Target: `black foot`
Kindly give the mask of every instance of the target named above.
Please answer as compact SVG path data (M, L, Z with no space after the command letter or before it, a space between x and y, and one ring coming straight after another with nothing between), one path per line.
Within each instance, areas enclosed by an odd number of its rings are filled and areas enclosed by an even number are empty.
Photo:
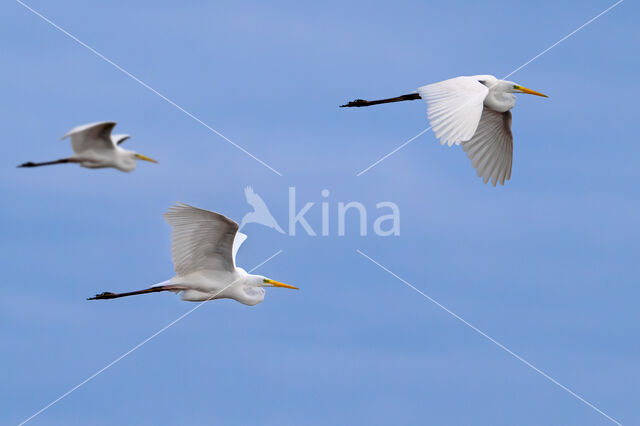
M358 107L367 106L369 103L369 101L361 99L357 99L355 100L350 102L344 105L339 106L341 107Z
M114 295L115 297L115 293L109 292L103 292L87 299L87 300L91 300L108 299L113 298Z

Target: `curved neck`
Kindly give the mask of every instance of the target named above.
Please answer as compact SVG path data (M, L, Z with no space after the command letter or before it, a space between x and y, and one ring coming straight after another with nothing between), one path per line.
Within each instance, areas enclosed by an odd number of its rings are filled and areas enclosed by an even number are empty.
M516 96L512 93L505 92L504 90L500 90L499 86L495 86L490 88L488 93L484 101L484 105L489 108L495 111L500 112L505 112L513 108L516 100Z

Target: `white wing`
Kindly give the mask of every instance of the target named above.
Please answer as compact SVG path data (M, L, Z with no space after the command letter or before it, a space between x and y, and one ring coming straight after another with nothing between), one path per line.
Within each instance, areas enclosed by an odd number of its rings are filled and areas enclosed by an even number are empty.
M509 180L511 176L513 153L513 138L511 130L511 124L512 116L510 111L500 113L485 107L476 132L471 140L462 143L463 148L477 172L478 176L483 178L484 184L491 180L494 187L498 181L503 186L505 180Z
M233 242L232 256L234 264L235 267L236 265L236 256L239 249L246 239L248 238L246 234L239 232L237 232L235 236L234 243Z
M428 85L418 88L419 95L427 101L427 115L433 131L442 144L448 143L449 146L471 139L477 128L483 109L483 102L489 91L487 87L478 81L477 77L463 76Z
M177 275L184 275L203 270L219 270L231 272L235 270L232 248L238 227L237 223L220 214L180 203L171 207L163 216L172 227L172 240L171 245L174 268Z
M109 150L114 149L115 145L111 138L111 133L117 122L101 122L97 123L91 123L73 128L60 139L64 139L70 136L73 151L77 154L90 150Z
M127 134L118 134L114 135L111 135L112 140L116 145L120 145L121 144L126 140L130 138L131 136Z

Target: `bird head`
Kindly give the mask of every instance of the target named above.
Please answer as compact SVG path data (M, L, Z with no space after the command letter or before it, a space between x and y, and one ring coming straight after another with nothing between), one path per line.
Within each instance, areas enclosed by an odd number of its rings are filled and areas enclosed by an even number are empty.
M546 95L541 93L527 88L510 81L506 81L502 82L506 85L506 91L510 93L522 93L534 95L544 97L549 97Z
M119 146L116 146L116 160L114 167L115 167L122 171L127 172L133 171L136 167L136 160L142 160L157 163L157 161L143 155L137 153L133 151L123 149Z
M255 275L251 277L250 283L258 287L278 287L298 290L297 287L286 284L276 281L270 279L263 276Z

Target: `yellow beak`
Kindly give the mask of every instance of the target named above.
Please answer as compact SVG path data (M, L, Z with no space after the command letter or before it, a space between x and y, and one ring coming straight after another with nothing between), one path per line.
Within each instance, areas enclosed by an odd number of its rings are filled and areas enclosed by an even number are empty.
M264 282L270 284L275 287L279 287L293 289L298 290L298 288L290 285L279 282L273 280L267 279L265 279Z
M136 158L137 158L141 160L148 161L153 163L157 163L159 162L153 159L148 157L141 154L135 154Z
M526 88L522 86L515 85L514 87L517 91L518 90L523 93L528 94L544 97L548 97L548 96L539 92Z

